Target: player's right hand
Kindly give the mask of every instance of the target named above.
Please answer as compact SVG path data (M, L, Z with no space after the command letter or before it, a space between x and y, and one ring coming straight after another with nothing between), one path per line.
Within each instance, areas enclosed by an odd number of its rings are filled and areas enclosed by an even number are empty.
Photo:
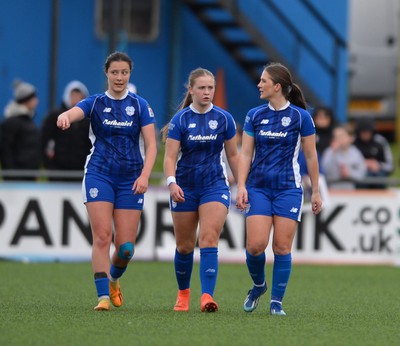
M169 186L169 188L172 200L177 203L180 203L185 201L184 194L183 190L175 183L171 183Z
M66 116L62 114L58 117L57 121L57 125L60 129L65 130L69 128L70 126L70 122L67 116Z
M238 189L236 197L236 207L240 210L242 211L246 209L248 202L248 195L247 191L245 187L238 187Z

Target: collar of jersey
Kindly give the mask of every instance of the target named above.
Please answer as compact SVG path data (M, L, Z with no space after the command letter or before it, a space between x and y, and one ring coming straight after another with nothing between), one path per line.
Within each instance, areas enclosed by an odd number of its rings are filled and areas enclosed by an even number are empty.
M202 113L198 111L198 110L194 108L193 104L190 104L189 106L192 111L198 114L204 114L210 111L211 111L212 107L213 109L213 104L211 103L210 107L204 112Z
M106 96L114 100L121 100L126 98L128 94L128 89L127 89L124 95L119 99L114 98L108 91L105 92Z
M277 110L278 111L284 110L285 109L289 107L290 103L288 100L287 102L284 106ZM270 109L275 111L275 110L271 104L270 102L268 105L268 106Z

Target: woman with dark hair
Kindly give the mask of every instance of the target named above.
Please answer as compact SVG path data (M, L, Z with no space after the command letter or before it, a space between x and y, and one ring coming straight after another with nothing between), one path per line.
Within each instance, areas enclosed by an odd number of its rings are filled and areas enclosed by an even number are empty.
M215 90L215 78L211 72L202 68L197 68L190 73L187 86L187 92L180 111L174 115L169 125L164 128L164 137L166 141L164 164L164 171L170 192L170 206L172 214L176 244L174 266L179 290L174 311L188 311L190 299L190 283L197 236L196 230L199 226L198 242L200 249L200 273L201 291L200 308L202 312L214 312L218 310L218 305L213 298L218 272L218 242L230 205L230 193L225 166L222 159L222 151L225 150L227 159L235 177L237 161L236 131L234 119L230 113L212 104Z
M313 114L312 116L314 121L316 132L316 148L318 153L322 156L323 152L330 146L332 140L333 134L333 129L335 128L336 124L332 110L330 108L323 106L318 106L313 110Z
M246 263L254 286L249 292L244 303L244 310L249 313L256 309L260 298L267 290L265 271L266 258L265 253L273 227L273 237L272 248L274 256L270 310L271 315L286 315L282 307L282 302L289 279L292 265L291 249L297 226L300 220L303 201L303 193L298 161L298 155L301 145L303 150L312 186L311 206L314 214L319 214L322 204L318 187L318 160L315 145L315 129L310 115L306 110L306 103L301 90L292 80L289 70L279 63L273 63L264 67L258 86L260 98L266 100L267 104L251 109L246 116L241 150L238 167L238 188L236 202L239 209L245 211L247 240L246 247Z
M104 93L91 96L81 101L74 107L58 116L57 126L63 130L69 129L72 123L86 118L90 118L90 130L89 137L92 142L92 148L85 165L85 173L82 186L83 200L87 208L93 235L92 265L99 303L95 307L95 311L110 310L110 301L116 307L120 307L123 303L119 280L133 256L138 227L144 203L144 195L148 187L150 174L156 158L155 117L146 100L128 90L128 84L133 66L132 60L125 53L113 52L106 60L104 69L108 82L108 90ZM139 141L140 134L144 137L145 158L140 154ZM115 249L110 260L110 247L112 242L113 224L115 229L114 238Z
M365 160L365 165L367 169L367 177L378 178L378 182L364 183L360 182L357 186L359 188L363 188L382 189L387 187L383 180L379 182L380 178L388 177L393 171L394 165L393 155L389 144L385 137L378 133L375 128L375 122L371 119L361 119L356 122L355 133L355 140L354 144L361 152Z

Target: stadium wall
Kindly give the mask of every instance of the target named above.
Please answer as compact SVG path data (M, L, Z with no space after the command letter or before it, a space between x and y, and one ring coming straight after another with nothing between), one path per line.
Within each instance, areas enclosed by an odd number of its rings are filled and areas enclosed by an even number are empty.
M84 82L91 93L103 92L106 86L106 79L103 73L103 64L109 52L110 44L108 37L101 38L96 35L96 0L43 0L39 1L23 0L15 0L0 3L0 40L0 120L6 104L13 94L12 84L15 78L20 78L37 86L40 101L35 119L39 126L50 107L60 104L65 85L74 78ZM120 36L115 48L128 52L134 61L135 66L131 80L137 87L139 93L149 101L156 115L159 127L163 126L176 109L185 90L185 84L189 71L199 66L205 67L216 73L220 68L224 68L227 104L237 122L242 124L247 111L260 103L256 85L227 52L219 45L217 41L181 1L160 0L159 33L155 39L146 42L130 41ZM347 0L313 1L310 1L345 40L347 33ZM324 80L323 75L315 71L316 63L308 58L298 60L294 50L289 52L282 49L293 47L288 40L279 39L283 53L289 61L296 61L295 66L312 86L331 95L328 83ZM341 52L344 58L340 60L340 103L330 104L329 95L322 95L330 107L339 108L338 116L343 117L347 98L346 57L345 52ZM319 48L328 42L321 30L314 30L308 19L298 28L306 33L312 32L312 43ZM273 1L277 7L284 6L290 18L295 18L302 0L290 0L290 6L283 5L278 1ZM257 13L261 2L246 1L251 13ZM330 57L332 52L329 48L321 49L323 55ZM280 31L271 30L275 37L281 37ZM54 4L58 4L58 16L54 12Z
M305 208L292 251L295 263L336 264L373 264L400 265L400 210L397 202L400 197L400 189L383 191L331 192L329 204L317 218ZM0 184L0 258L21 261L89 261L91 257L91 245L92 239L86 210L82 202L80 183L65 184L59 183L7 183ZM169 261L173 259L175 247L171 215L169 209L169 191L164 187L151 187L145 197L145 205L136 247L135 260L156 260ZM226 262L245 262L245 235L244 216L232 206L222 233L219 249L219 260ZM267 259L272 261L271 245L267 249ZM199 252L197 248L194 255L199 259Z

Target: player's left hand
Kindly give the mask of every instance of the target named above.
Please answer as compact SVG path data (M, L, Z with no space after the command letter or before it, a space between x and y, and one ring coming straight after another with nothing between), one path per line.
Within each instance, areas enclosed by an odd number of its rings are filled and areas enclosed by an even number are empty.
M147 193L148 185L148 179L144 177L140 176L139 176L137 180L134 183L132 189L134 192L134 194L144 194L146 191Z
M314 215L318 215L322 208L322 201L319 192L317 193L312 193L311 200L312 212L313 210Z

